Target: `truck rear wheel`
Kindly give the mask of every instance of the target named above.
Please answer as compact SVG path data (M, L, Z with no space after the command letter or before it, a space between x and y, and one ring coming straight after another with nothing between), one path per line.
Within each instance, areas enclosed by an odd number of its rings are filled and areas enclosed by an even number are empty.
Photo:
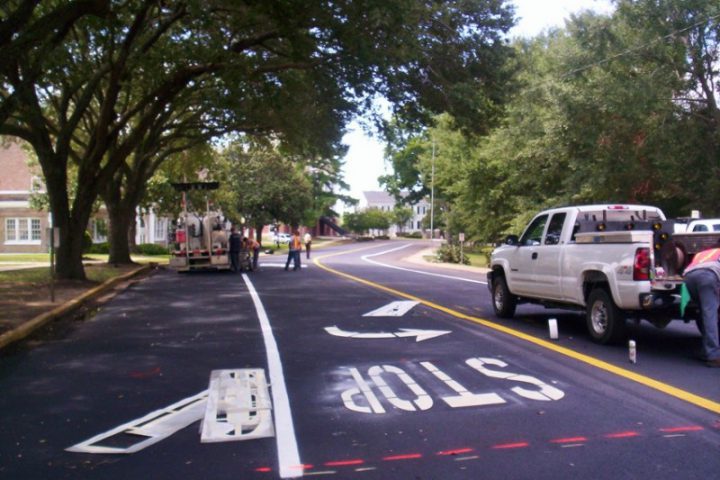
M493 282L492 297L493 308L496 315L501 318L512 318L515 312L517 303L517 297L510 292L507 286L504 276L498 274Z
M590 334L594 341L603 344L616 343L624 339L625 335L625 317L623 312L615 304L609 292L604 288L595 288L590 293L588 297L586 315L587 326Z

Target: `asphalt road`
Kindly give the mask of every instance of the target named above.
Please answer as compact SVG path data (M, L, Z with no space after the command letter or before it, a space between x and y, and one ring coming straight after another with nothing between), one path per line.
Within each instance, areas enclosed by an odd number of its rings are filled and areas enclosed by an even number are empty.
M339 247L313 254L323 258L298 272L283 272L284 256L266 257L260 271L243 276L226 273L178 274L164 271L130 288L85 322L63 325L52 333L0 354L0 478L194 479L323 477L383 479L572 478L716 478L720 465L720 372L692 359L700 338L693 325L678 324L661 331L647 324L631 327L631 336L638 344L638 363L629 364L626 346L599 346L590 341L579 314L521 306L514 320L494 319L483 275L409 263L401 260L425 245L392 241ZM169 434L135 453L118 454L69 452L64 450L122 425L119 431L87 447L128 448L147 438L149 419L134 421L206 391L212 370L263 369L271 386L274 436L201 444L200 422L177 405L159 416L161 426L149 430ZM549 341L546 322L549 317L558 318L560 339ZM401 316L403 305L396 304L374 317L366 314L396 301L416 302Z

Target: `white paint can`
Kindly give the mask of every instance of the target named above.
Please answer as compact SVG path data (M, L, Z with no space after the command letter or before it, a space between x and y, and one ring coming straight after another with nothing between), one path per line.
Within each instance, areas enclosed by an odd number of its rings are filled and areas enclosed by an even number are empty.
M550 339L557 340L558 338L558 330L557 319L553 318L552 318L548 320L548 324L549 334Z
M633 340L629 340L628 344L628 348L629 362L635 364L637 361L637 351L636 342Z

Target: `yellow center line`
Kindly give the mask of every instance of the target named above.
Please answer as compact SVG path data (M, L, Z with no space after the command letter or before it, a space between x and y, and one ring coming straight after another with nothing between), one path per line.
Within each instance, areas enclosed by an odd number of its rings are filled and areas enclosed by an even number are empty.
M654 379L614 365L596 358L533 336L488 320L472 316L398 290L358 277L336 270L323 264L322 260L332 257L367 250L374 247L364 247L352 250L328 254L314 259L314 263L319 267L331 273L362 284L411 300L416 301L426 306L448 314L457 318L469 321L495 330L566 356L600 369L630 380L679 399L716 413L720 414L720 403Z

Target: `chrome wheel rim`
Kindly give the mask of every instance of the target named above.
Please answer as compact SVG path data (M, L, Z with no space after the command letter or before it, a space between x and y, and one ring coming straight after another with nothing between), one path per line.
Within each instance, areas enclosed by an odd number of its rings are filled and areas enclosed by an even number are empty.
M593 305L591 311L591 320L593 331L600 335L604 334L606 332L608 325L608 316L607 307L604 302L596 301Z
M495 289L494 300L496 309L498 310L502 310L504 305L504 297L503 290L499 285L495 287Z

